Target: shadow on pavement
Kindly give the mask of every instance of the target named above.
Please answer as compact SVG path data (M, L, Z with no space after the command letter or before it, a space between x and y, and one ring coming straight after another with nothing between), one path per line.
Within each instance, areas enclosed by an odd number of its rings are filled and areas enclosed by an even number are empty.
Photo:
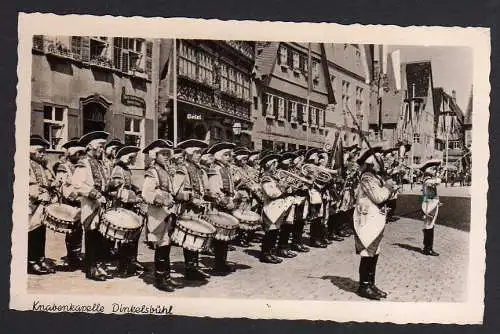
M236 271L241 270L249 269L253 267L244 264L234 262L229 259L228 258L228 263L231 268ZM213 268L215 264L214 262L214 258L212 257L200 257L200 264L207 268ZM208 273L208 270L204 270L207 271Z
M173 262L171 265L171 269L176 273L182 274L182 277L173 277L175 281L183 285L177 289L180 289L187 287L199 287L207 284L209 280L193 281L188 281L184 279L184 263L179 261L180 262ZM146 270L138 277L141 279L148 285L154 285L154 266L152 262L146 262L142 263Z
M260 258L261 251L257 249L246 249L244 250L243 251L243 252L258 259Z
M395 243L391 244L407 250L419 253L422 253L422 249L418 247L413 246L408 244L398 243Z
M337 276L326 275L319 278L326 280L330 280L332 284L336 286L338 288L347 292L356 293L359 284L355 281L350 278Z

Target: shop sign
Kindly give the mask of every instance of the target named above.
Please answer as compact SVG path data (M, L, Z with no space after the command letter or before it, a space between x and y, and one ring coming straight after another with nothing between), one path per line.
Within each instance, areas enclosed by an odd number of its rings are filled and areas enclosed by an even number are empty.
M134 106L140 108L145 112L146 108L146 103L144 99L140 97L126 94L125 87L122 87L122 90L121 101L124 105L129 106Z

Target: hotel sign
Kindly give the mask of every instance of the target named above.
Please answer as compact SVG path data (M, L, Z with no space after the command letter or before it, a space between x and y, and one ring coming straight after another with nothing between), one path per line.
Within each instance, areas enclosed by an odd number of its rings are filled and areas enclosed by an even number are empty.
M199 121L203 120L203 119L202 115L198 113L197 113L190 112L186 113L186 119L189 120L201 120Z

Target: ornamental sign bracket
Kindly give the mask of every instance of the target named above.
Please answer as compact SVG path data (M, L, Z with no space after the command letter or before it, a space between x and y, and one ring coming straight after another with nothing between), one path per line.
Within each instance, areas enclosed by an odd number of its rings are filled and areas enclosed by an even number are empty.
M142 109L144 114L145 114L146 110L146 103L144 99L140 97L132 95L127 95L126 92L125 87L122 87L121 101L123 105L130 106L134 106Z

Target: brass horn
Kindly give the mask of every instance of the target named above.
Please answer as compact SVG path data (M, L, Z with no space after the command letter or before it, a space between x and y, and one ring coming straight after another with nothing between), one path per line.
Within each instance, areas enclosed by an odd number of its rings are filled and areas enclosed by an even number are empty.
M303 164L301 168L301 171L303 174L313 178L314 180L324 184L328 183L332 180L333 176L337 174L337 171L325 167L319 166L312 164Z

